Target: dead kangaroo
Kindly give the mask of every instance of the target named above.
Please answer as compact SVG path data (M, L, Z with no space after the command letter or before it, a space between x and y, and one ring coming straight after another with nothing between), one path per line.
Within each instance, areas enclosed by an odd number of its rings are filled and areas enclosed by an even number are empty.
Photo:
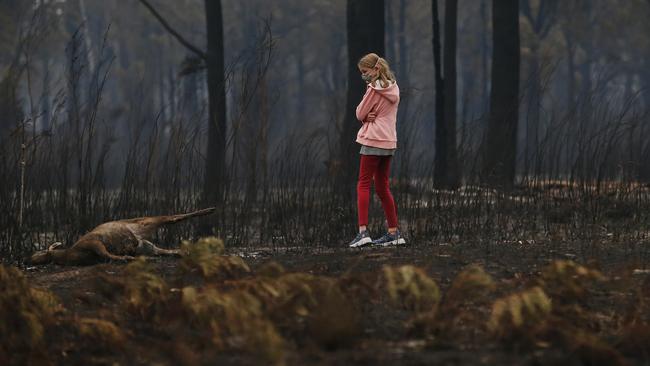
M28 264L45 264L51 262L64 265L81 265L94 264L111 260L118 261L124 261L133 260L135 255L168 255L175 256L180 255L179 250L168 250L159 248L150 242L157 229L162 226L176 223L194 217L207 215L212 213L217 209L213 207L186 214L164 216L144 217L107 222L98 226L78 239L70 248L60 249L63 243L58 242L53 244L46 250L34 253L28 260Z

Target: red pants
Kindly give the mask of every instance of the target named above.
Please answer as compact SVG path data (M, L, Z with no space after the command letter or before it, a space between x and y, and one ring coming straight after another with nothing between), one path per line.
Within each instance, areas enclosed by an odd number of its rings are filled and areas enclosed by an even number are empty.
M398 222L396 208L393 197L389 188L389 180L390 164L392 156L383 156L361 155L359 176L357 188L358 220L359 226L364 226L368 224L368 213L370 197L370 189L374 177L375 191L381 200L382 205L388 224L389 228L397 227Z

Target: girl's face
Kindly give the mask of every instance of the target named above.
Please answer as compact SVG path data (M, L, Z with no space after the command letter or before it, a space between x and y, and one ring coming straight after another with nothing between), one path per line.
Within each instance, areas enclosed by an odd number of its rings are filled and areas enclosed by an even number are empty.
M363 66L359 66L359 69L362 75L368 75L366 76L374 79L377 75L378 73L378 69L376 68L370 68Z

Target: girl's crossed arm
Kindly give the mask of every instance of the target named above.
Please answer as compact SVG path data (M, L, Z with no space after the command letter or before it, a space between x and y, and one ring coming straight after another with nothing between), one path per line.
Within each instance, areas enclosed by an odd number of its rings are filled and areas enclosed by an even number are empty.
M356 111L356 115L357 119L361 122L373 122L368 120L369 114L375 114L370 112L375 108L376 101L372 98L374 91L372 87L368 87L365 93L361 102L357 107ZM374 121L374 118L371 119Z

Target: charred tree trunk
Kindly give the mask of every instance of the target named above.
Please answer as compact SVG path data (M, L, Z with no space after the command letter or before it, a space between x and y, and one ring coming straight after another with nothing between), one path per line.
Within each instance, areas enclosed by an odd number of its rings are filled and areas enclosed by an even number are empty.
M437 188L454 189L459 186L459 175L456 140L456 96L457 92L456 79L456 45L457 11L457 0L445 0L445 13L444 74L443 78L440 68L440 37L437 1L432 1L434 62L436 78L436 151L434 184Z
M223 38L223 22L221 0L205 0L207 39L207 49L206 56L208 99L209 108L208 117L208 140L204 188L205 199L211 203L218 203L223 199L226 176L226 115Z
M567 109L571 110L574 106L575 100L575 79L576 67L574 53L574 44L573 37L568 33L570 32L565 32L567 59Z
M385 14L386 38L391 41L386 42L386 55L388 60L396 60L396 40L397 34L396 34L394 18L392 17L393 9L392 2L388 1L386 4Z
M398 40L399 63L398 66L398 74L397 76L404 87L409 88L410 86L410 82L408 78L408 50L406 38L406 10L407 4L406 0L400 0L399 13ZM406 111L406 108L402 108L402 110Z
M445 5L445 9L444 56L443 56L445 108L444 109L444 122L446 127L447 167L447 173L443 183L446 189L456 189L459 185L459 171L457 153L456 137L457 111L457 83L456 60L457 18L458 0L446 0Z
M183 120L189 121L196 116L199 110L199 81L198 74L193 72L183 76L182 81L182 92L181 107ZM189 54L187 58L191 57L193 55Z
M175 78L174 69L173 67L167 67L167 81L169 85L168 91L169 109L170 118L177 118L177 104L178 106L177 99L177 83Z
M486 4L487 0L482 0L480 7L481 18L484 26L481 38L481 65L482 87L481 109L484 114L487 110L489 105L489 71L488 62L489 46L488 42L489 24L488 13Z
M42 121L41 128L46 131L51 129L52 106L51 89L51 84L49 68L50 63L49 59L44 59L42 62L43 84L43 89L41 99Z
M519 0L500 0L492 2L493 36L493 50L491 80L490 111L487 134L485 142L485 159L483 163L483 179L485 183L508 189L513 186L515 178L517 143L519 83L520 53L519 22Z
M435 82L435 135L434 186L440 188L444 186L444 177L446 177L448 169L447 164L447 130L444 117L445 100L444 87L444 80L442 76L441 59L440 25L438 11L438 0L432 0L432 16L433 38L433 51Z
M587 33L578 46L584 51L584 61L579 65L577 70L580 75L580 81L579 94L577 97L579 105L579 115L582 123L592 124L595 121L592 121L594 115L593 111L594 85L592 77L593 67L594 61L597 57L594 37L591 33ZM581 3L580 10L587 20L587 24L592 27L596 25L596 19L593 2L587 1ZM584 131L579 132L584 134Z
M526 125L525 138L524 159L523 176L527 177L529 173L538 174L536 161L538 156L540 119L541 99L542 92L541 89L541 67L538 53L540 47L535 39L531 47L531 52L529 64L530 70L530 76L528 88ZM534 171L531 172L531 165L535 166Z
M409 108L413 93L411 91L411 87L408 72L408 46L406 38L406 28L407 18L406 14L407 10L407 0L400 0L399 7L398 18L399 20L397 34L398 57L399 61L397 65L397 74L396 76L401 86L400 107L398 111L398 122L406 119L409 113ZM408 164L401 164L400 169L400 178L405 178L408 174Z
M306 72L305 68L304 41L304 37L302 32L299 32L298 37L299 41L299 45L297 51L297 60L298 86L299 98L297 108L298 121L304 121L306 117L305 104L305 72Z

